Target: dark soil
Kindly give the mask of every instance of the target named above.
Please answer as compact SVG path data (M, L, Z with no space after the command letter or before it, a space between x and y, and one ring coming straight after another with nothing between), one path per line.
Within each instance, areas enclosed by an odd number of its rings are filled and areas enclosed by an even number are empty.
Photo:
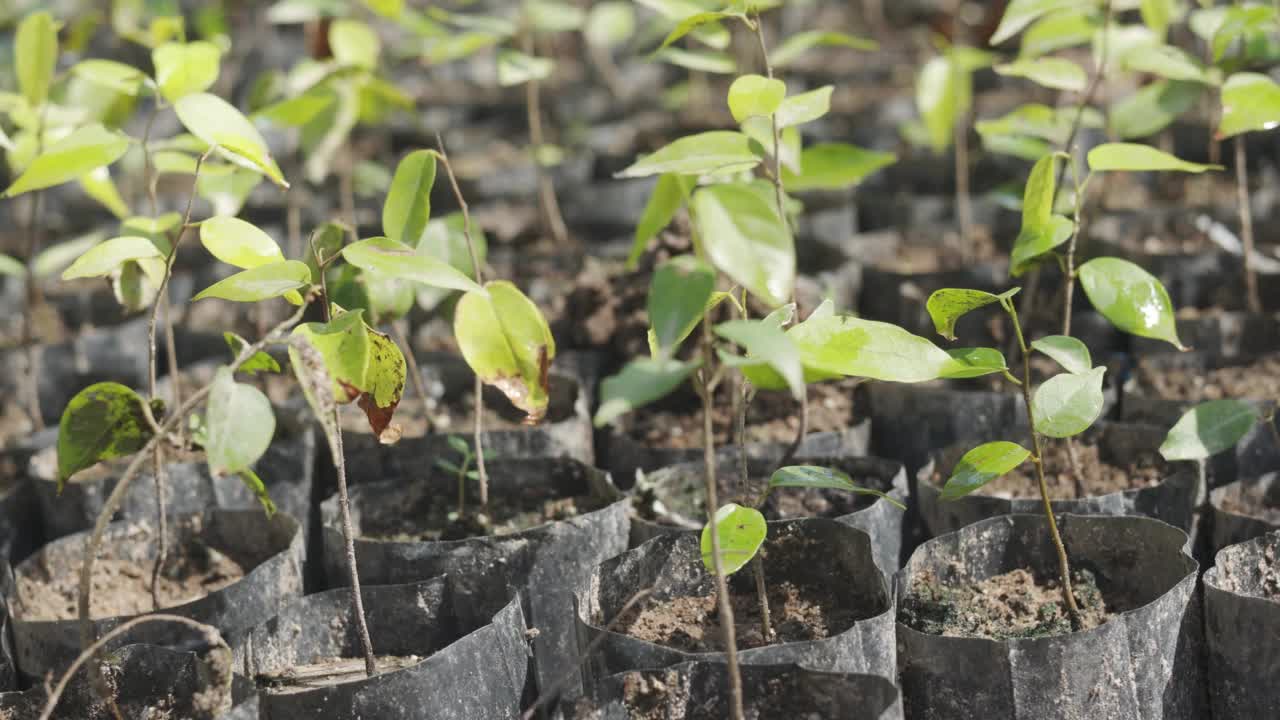
M1232 563L1226 566L1220 566L1220 583L1223 590L1249 595L1280 602L1280 567L1277 563L1276 551L1273 544L1265 547L1261 557L1253 567L1244 567L1242 563ZM1256 585L1244 582L1245 578L1241 577L1241 571L1253 576L1250 580L1256 580ZM1259 587L1260 592L1254 591L1245 588Z
M1157 397L1192 402L1200 402L1227 398L1280 399L1280 355L1269 355L1257 359L1249 364L1205 370L1197 368L1153 368L1140 365L1137 375L1140 386L1143 390Z
M689 652L720 652L724 650L716 596L712 594L696 597L678 597L663 601L652 601L628 613L619 622L618 631L639 639ZM798 586L789 582L781 582L769 588L768 594L774 642L796 642L823 639L844 631L858 619L852 611L844 610L840 599L828 589L815 585ZM761 614L757 595L753 592L735 592L731 589L738 649L747 649L766 645L761 626Z
M456 476L431 467L427 481L407 485L396 506L363 507L358 533L363 539L399 542L457 540L479 536L512 534L553 521L564 520L599 509L605 503L589 495L561 497L555 489L544 486L520 488L512 492L491 492L487 517L479 513L474 480L467 479L467 513L458 515L458 485Z
M192 538L179 548L170 547L159 581L159 594L162 608L172 607L204 597L241 579L246 572L237 562ZM130 616L155 610L152 594L152 565L114 557L112 546L104 546L95 565L92 586L90 617L95 618ZM18 585L20 598L14 613L26 621L70 620L78 616L77 606L79 573L64 568L52 573L46 568L38 567L45 574L20 576Z
M1156 452L1141 452L1128 464L1121 466L1111 464L1103 458L1097 445L1074 442L1080 471L1079 476L1072 470L1067 442L1046 439L1045 455L1046 483L1051 499L1057 500L1099 496L1124 491L1156 486L1165 478L1167 466ZM1020 467L990 482L975 492L986 496L1023 499L1039 497L1038 481L1032 463L1028 460ZM940 488L944 485L952 470L967 448L957 448L943 456L933 476L933 483Z
M1256 518L1280 527L1280 507L1268 493L1266 488L1256 483L1245 483L1234 486L1231 491L1225 492L1221 495L1218 504L1222 510L1241 515Z
M330 657L303 664L294 665L280 672L258 674L255 679L259 687L275 694L286 694L367 679L363 658L350 658ZM375 656L375 676L411 667L421 662L423 657L412 656Z
M899 621L923 633L954 637L977 637L998 640L1043 637L1067 634L1072 631L1071 622L1066 613L1059 584L1055 579L1037 577L1028 569L1017 569L1004 574L958 586L946 585L929 573L916 578L900 604ZM1107 622L1117 611L1108 607L1092 573L1078 569L1073 574L1073 588L1082 616L1083 630L1091 629Z

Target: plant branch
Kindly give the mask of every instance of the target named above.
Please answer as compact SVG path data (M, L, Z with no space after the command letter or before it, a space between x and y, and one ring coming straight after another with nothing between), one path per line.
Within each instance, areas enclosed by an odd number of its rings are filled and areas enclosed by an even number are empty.
M356 560L354 541L354 531L350 515L350 504L347 484L345 455L339 413L335 403L332 410L332 432L325 433L328 440L336 471L339 496L339 504L345 547L345 554L351 587L353 607L357 620L357 629L364 657L366 676L373 677L376 672L376 661L364 611L361 589Z

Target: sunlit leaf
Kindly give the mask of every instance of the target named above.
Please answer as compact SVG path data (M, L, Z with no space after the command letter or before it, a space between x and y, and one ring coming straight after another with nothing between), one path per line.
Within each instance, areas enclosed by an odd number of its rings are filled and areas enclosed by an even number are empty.
M166 43L152 50L152 59L156 74L156 81L164 98L171 102L190 94L205 91L215 83L218 77L221 52L217 46L209 42L197 41L189 43Z
M772 308L784 303L791 297L795 276L795 249L790 230L774 208L770 193L761 193L746 185L722 184L702 187L694 194L692 204L698 236L712 264Z
M681 138L639 160L615 175L622 178L647 176L666 173L688 174L697 175L713 173L727 173L748 170L760 163L761 159L750 147L750 139L742 133L731 131L709 131Z
M310 285L311 281L311 272L304 262L293 260L285 260L265 264L241 271L215 283L196 295L193 299L217 298L239 302L254 302L284 295Z
M464 294L456 306L454 316L454 332L463 357L482 381L498 388L518 408L527 414L526 422L535 423L543 419L549 402L548 387L548 373L556 351L555 343L545 319L538 307L513 284L506 281L493 281L486 283L483 291L471 291Z
M1056 335L1039 338L1031 343L1032 348L1038 350L1053 359L1068 372L1077 374L1090 372L1093 367L1091 355L1087 346L1081 341L1073 337L1067 336Z
M1114 171L1180 171L1194 173L1222 169L1217 165L1195 163L1183 160L1147 145L1131 143L1106 143L1093 148L1087 156L1090 169L1095 172Z
M1025 78L1047 88L1079 92L1084 90L1089 80L1085 72L1077 63L1062 58L1044 57L1033 59L1024 59L996 66L995 71L1002 75Z
M1244 132L1270 129L1280 125L1280 86L1263 73L1235 73L1228 78L1222 89L1222 115L1216 133L1219 138L1231 137Z
M118 160L129 148L129 139L122 134L108 130L99 124L92 124L80 128L48 147L31 161L22 173L4 192L4 196L11 197L27 192L55 186L78 178Z
M1015 443L1004 441L997 441L981 445L964 454L952 472L942 490L941 499L947 501L959 499L979 489L991 481L1015 469L1031 456L1030 451Z
M631 361L618 373L604 379L600 386L600 405L593 420L595 427L603 427L618 417L663 397L681 385L690 374L699 366L701 362L685 362L672 359L640 358Z
M1054 376L1040 385L1036 390L1032 404L1032 422L1036 431L1049 437L1062 438L1074 436L1089 428L1100 416L1104 403L1102 387L1106 367L1097 367L1085 373L1065 373Z
M709 572L715 573L715 558L712 532L716 533L720 552L720 564L725 576L738 571L753 559L767 536L767 524L762 514L753 508L728 503L717 509L713 520L702 529L700 546L703 563Z
M383 206L382 217L383 233L391 240L416 247L420 240L430 217L430 193L435 181L436 169L436 154L428 150L419 150L407 154L398 164Z
M67 280L79 278L108 276L127 261L164 256L152 241L144 237L130 236L123 236L110 239L94 246L83 254L62 273L62 279Z
M740 123L750 116L771 116L779 107L786 95L786 86L783 81L754 74L739 76L729 87L727 101L730 110L735 120Z
M418 252L410 246L382 237L374 237L351 244L342 249L342 256L351 264L387 277L396 278L440 288L477 292L483 295L483 290L469 277L448 263Z
M279 167L272 158L265 142L255 127L238 110L221 98L207 93L195 93L182 97L174 103L174 108L184 127L194 135L210 145L216 145L233 160L242 162L264 174L277 184L285 187L289 187Z
M1259 412L1252 404L1234 399L1221 399L1202 403L1188 410L1170 430L1160 448L1161 455L1169 461L1206 459L1235 446L1260 420Z
M854 36L842 32L826 31L803 31L790 36L770 51L770 59L775 68L785 67L793 62L810 49L821 47L837 47L874 52L880 46L875 41Z
M959 318L971 311L1010 298L1018 292L1021 288L1014 288L999 295L973 289L942 288L932 293L926 303L926 308L938 333L948 340L956 340L955 325Z
M1082 286L1094 307L1115 326L1125 332L1143 337L1166 341L1183 350L1177 333L1174 311L1168 293L1158 279L1132 262L1117 258L1103 257L1091 260L1079 267L1078 274Z
M58 53L57 23L49 12L39 11L25 16L18 24L13 43L14 63L19 90L33 109L45 103L53 80Z
M804 149L800 157L801 172L796 174L783 167L784 184L788 190L799 192L810 190L837 190L853 187L871 174L895 162L897 157L892 153L863 149L847 143L818 143Z

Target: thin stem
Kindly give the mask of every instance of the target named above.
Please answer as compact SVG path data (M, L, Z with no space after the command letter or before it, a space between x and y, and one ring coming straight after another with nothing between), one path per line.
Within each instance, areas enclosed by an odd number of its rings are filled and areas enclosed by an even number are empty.
M971 242L973 237L973 217L971 201L968 136L968 121L967 116L958 120L953 128L954 144L954 168L956 187L956 201L957 220L962 254L967 264L974 254Z
M367 677L373 677L377 671L374 652L366 621L356 560L354 541L354 532L350 516L350 506L347 488L346 467L339 413L336 404L333 409L333 433L327 433L336 470L341 521L345 544L345 554L351 588L353 605L357 620L357 627L364 658Z
M1081 626L1080 612L1073 591L1067 554L1060 535L1049 497L1044 468L1044 456L1040 436L1032 424L1030 431L1033 447L1033 460L1036 470L1039 490L1052 541L1058 557L1060 578L1064 602L1073 626L1077 631ZM1028 420L1031 424L1033 416L1031 394L1030 352L1025 340L1014 304L1008 300L1004 305L1012 320L1022 357L1024 374L1021 389Z
M1062 335L1071 336L1071 330L1076 274L1075 258L1077 243L1083 224L1082 210L1083 206L1083 193L1084 189L1079 180L1077 166L1073 155L1068 155L1066 161L1070 166L1074 190L1074 220L1075 226L1070 237L1065 258L1065 265L1063 269L1065 278L1062 324Z
M712 392L708 385L714 356L710 326L705 317L702 323L702 350L704 364L700 372L698 391L703 407L703 454L705 495L707 510L707 522L712 525L711 539L713 568L715 577L718 606L729 674L731 707L733 720L744 720L743 691L737 654L735 622L722 560L719 534L714 527L715 516L719 507L713 422Z
M544 144L544 134L541 113L540 82L536 79L530 79L525 84L527 118L540 206L548 230L557 246L562 247L568 246L570 239L559 205L555 190L550 177L540 160L540 154ZM523 33L523 47L526 54L532 57L535 52L533 30L527 28Z
M1247 155L1245 145L1245 133L1235 136L1234 143L1237 189L1237 200L1243 250L1243 263L1245 278L1246 305L1249 312L1260 313L1262 308L1257 285L1257 280L1253 267L1254 237L1248 188L1247 165Z
M339 174L339 190L342 213L348 226L351 242L356 242L359 238L359 231L357 223L353 173L354 173L354 157L349 145L343 153L343 160Z
M393 320L390 324L395 341L403 348L411 383L422 404L424 420L427 413L428 394L424 385L419 367L408 335L401 326L401 322L408 324L407 318L400 320Z
M31 197L30 210L26 226L27 234L26 263L26 304L24 310L24 317L22 343L26 349L27 371L27 407L34 429L42 430L45 426L39 400L39 376L40 354L35 331L35 310L41 301L38 278L35 273L34 261L39 249L39 222L43 193L38 191Z
M167 514L165 496L165 490L168 480L164 461L162 444L156 443L153 448L153 476L157 518L157 553L152 570L151 591L154 611L161 609L160 580L166 559L168 549L167 526Z
M1066 446L1070 468L1073 476L1077 498L1085 498L1087 493L1084 481L1084 477L1081 470L1077 447L1073 438L1065 438Z
M764 642L769 643L775 638L771 625L771 615L767 592L762 556L758 552L752 560L752 568L761 617L761 627Z
M198 622L186 617L169 614L151 614L131 619L112 629L100 639L87 646L64 672L48 695L39 720L49 720L71 679L79 669L109 643L140 625L150 623L170 622L184 625L202 634L209 645L222 649L230 658L231 650L216 628Z
M477 373L473 385L474 418L473 437L481 510L487 513L489 506L489 490L483 442L484 423L483 382ZM442 137L437 132L436 136L440 163L444 166L453 193L463 216L463 233L472 264L475 281L482 287L485 283L482 267L472 234L469 207L461 191L447 153Z

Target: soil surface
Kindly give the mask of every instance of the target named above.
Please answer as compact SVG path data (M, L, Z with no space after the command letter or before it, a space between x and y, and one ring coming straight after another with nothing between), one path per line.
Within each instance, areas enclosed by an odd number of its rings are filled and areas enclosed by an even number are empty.
M1055 500L1076 499L1156 486L1166 477L1167 464L1154 452L1139 452L1131 463L1121 466L1113 465L1104 460L1097 445L1074 442L1080 473L1073 472L1067 442L1046 439L1045 456L1046 482L1050 498ZM976 494L997 497L1022 499L1039 498L1038 482L1032 462L1027 461L1020 467L992 481L978 490ZM933 482L940 489L966 449L956 448L943 456L933 476Z
M1161 398L1197 402L1229 398L1280 399L1280 354L1261 357L1249 364L1205 370L1194 368L1152 368L1148 366L1139 366L1137 375L1141 389Z
M258 674L255 679L259 687L275 694L286 694L306 691L312 689L367 679L363 658L328 657L318 659L314 662L294 665L279 672ZM416 665L425 658L412 655L408 656L375 656L375 676L397 671Z
M1235 485L1232 491L1222 493L1217 504L1222 510L1240 515L1256 518L1280 527L1280 507L1275 498L1270 495L1265 487L1255 483Z
M639 639L689 652L719 652L724 650L716 596L712 594L696 597L678 597L663 601L652 601L632 610L619 621L618 631ZM768 594L774 642L797 642L823 639L844 631L858 619L852 611L842 609L841 599L827 589L813 585L798 586L790 582L781 582L769 588ZM735 592L731 590L738 649L747 649L766 645L763 635L758 597L754 592Z
M1274 546L1267 546L1252 568L1237 562L1220 568L1220 582L1223 589L1234 592L1280 602L1280 568L1277 564L1276 550ZM1261 592L1245 591L1245 585L1241 576L1242 571L1254 577Z
M198 599L230 585L243 577L246 571L232 559L212 548L193 540L179 548L170 547L159 581L159 598L161 608L172 607ZM152 595L152 562L141 563L112 556L112 549L107 546L95 564L92 585L90 616L96 618L130 616L153 611L155 607ZM46 568L38 567L38 571L19 578L19 602L14 614L28 621L71 620L78 616L77 605L79 573L64 569L52 574L36 575Z
M1055 636L1070 633L1072 628L1064 606L1059 583L1054 579L1038 578L1028 569L1017 569L1004 574L958 586L944 584L929 572L915 579L902 601L898 615L899 621L923 633L954 637L978 637L998 640ZM1082 616L1083 630L1091 629L1107 622L1115 613L1106 603L1093 575L1089 571L1077 569L1073 574L1073 588Z
M623 678L623 700L631 720L722 720L724 716L715 709L691 702L687 680L673 671L663 672L631 672ZM796 718L804 720L820 720L834 716L827 714L832 708L822 707L806 694L796 682L787 678L774 678L767 681L761 694L745 705L744 715L747 720L769 720L779 718ZM578 702L574 716L578 720L597 720L601 713L589 698Z

